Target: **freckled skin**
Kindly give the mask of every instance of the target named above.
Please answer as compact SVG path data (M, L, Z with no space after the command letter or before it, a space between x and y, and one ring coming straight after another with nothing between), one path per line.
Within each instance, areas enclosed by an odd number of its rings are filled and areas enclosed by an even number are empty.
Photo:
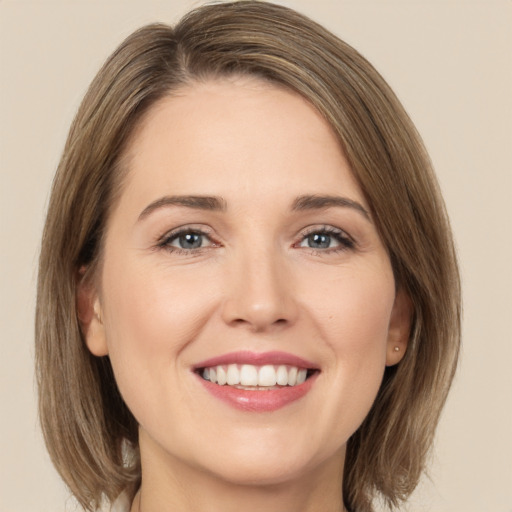
M292 211L291 204L300 195L340 195L370 210L328 125L304 99L288 91L246 78L208 82L187 87L180 95L163 99L151 109L128 148L129 174L119 202L108 221L100 291L96 299L102 310L103 328L89 330L88 347L97 355L109 353L120 391L140 425L140 444L143 468L142 502L144 512L174 510L238 510L243 501L244 510L293 511L342 509L340 487L346 442L367 414L379 388L385 365L398 362L400 355L389 349L395 338L395 285L389 259L371 220L353 208L345 207ZM301 399L271 413L254 413L237 410L206 392L191 368L199 361L238 350L287 352L314 362L322 370L308 394ZM151 203L164 196L220 196L226 209L213 211L174 205L157 208L139 221L139 214ZM178 228L200 233L201 247L187 248L174 234ZM328 247L311 247L310 233L327 230ZM329 231L340 231L353 242L352 248Z

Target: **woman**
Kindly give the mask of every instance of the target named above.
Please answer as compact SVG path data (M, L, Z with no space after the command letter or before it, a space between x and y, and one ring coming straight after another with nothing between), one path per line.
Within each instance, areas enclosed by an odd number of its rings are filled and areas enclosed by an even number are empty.
M59 472L83 507L90 511L123 495L131 502L131 512L178 510L276 510L372 511L374 498L381 495L393 508L408 496L417 484L453 374L458 354L460 314L459 280L449 225L433 172L419 137L396 97L371 65L354 50L315 23L287 8L253 1L206 6L192 12L174 27L153 24L134 33L113 53L94 80L73 123L54 184L44 235L40 263L36 332L41 418L48 449Z

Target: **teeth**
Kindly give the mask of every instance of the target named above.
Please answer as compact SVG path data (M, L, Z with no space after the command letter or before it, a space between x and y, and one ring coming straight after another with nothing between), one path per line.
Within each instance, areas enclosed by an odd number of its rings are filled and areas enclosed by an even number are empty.
M298 385L303 383L304 382L305 382L307 374L307 370L306 369L302 369L298 371L296 383Z
M258 371L256 367L252 365L242 365L240 373L240 384L244 386L258 386Z
M240 384L240 372L236 364L230 364L227 369L227 384L230 385L236 385Z
M289 369L288 376L288 385L292 386L296 385L298 369L296 367L292 367ZM214 369L210 369L210 374L211 376L211 371Z
M285 366L282 365L278 367L278 368L276 376L276 381L278 385L288 385L288 372Z
M204 369L202 373L203 378L219 385L225 385L236 386L244 389L259 388L276 388L276 386L293 386L302 384L307 379L307 369L284 365L280 365L276 366L272 365L256 366L247 364L242 365L232 364L226 365L220 365Z
M216 369L216 375L217 383L220 385L225 385L227 381L227 379L226 372L222 366L217 366Z
M275 386L277 382L276 371L272 365L265 365L260 368L258 376L258 386Z

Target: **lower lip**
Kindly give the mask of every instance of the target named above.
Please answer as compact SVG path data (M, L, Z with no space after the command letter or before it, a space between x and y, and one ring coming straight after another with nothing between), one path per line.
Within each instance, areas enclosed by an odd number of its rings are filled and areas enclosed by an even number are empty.
M304 397L311 389L318 374L316 371L312 376L307 379L304 383L294 386L288 386L277 389L259 391L255 391L240 389L232 386L215 384L198 376L206 390L219 399L233 407L244 411L253 412L268 412L277 410L286 406Z

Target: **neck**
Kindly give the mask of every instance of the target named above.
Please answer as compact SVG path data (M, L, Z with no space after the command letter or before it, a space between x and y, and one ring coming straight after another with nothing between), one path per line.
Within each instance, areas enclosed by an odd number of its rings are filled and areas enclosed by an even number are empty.
M131 512L189 512L206 509L210 512L238 512L242 507L245 512L313 512L347 512L343 505L341 485L343 473L344 452L316 466L310 470L280 482L250 483L231 482L186 464L179 460L159 460L141 449L142 475L142 484L133 502Z

